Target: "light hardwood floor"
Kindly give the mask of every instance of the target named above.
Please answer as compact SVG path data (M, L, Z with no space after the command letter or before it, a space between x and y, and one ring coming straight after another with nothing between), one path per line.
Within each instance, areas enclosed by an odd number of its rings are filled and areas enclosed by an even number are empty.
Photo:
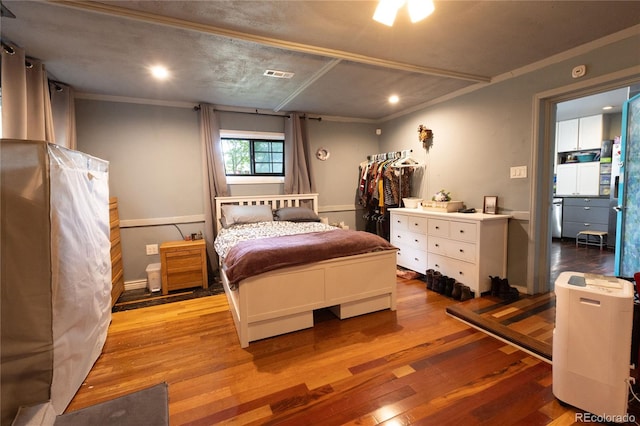
M165 381L169 386L169 411L171 425L258 424L322 425L360 424L364 425L523 424L530 425L575 424L575 410L560 405L552 394L551 365L470 327L446 314L445 307L456 302L425 289L423 281L398 278L398 308L340 321L324 310L317 313L313 328L253 343L246 349L240 348L224 295L214 296L129 311L114 313L104 351L68 408L72 411Z

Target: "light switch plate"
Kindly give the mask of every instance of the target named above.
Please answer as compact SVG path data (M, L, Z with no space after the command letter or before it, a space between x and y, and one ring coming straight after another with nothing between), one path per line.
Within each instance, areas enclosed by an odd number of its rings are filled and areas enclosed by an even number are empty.
M527 176L527 166L515 166L510 168L510 178L514 179L515 178L526 178Z
M158 244L148 244L150 245L146 245L146 253L147 255L151 255L158 254Z

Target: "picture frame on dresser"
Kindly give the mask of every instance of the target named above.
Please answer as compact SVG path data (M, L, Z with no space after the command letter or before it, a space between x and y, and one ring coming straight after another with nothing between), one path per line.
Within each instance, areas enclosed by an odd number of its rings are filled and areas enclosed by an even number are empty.
M483 213L488 214L497 214L497 210L498 198L497 196L484 196Z

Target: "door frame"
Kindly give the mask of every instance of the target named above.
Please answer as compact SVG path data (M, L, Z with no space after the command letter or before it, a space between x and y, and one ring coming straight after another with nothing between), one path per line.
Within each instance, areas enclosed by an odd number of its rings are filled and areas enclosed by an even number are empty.
M551 233L551 215L553 192L553 150L555 143L555 112L557 104L563 102L640 83L640 65L568 85L538 93L533 97L532 153L531 151L532 170L530 185L530 207L529 236L527 266L527 294L535 294L549 291Z

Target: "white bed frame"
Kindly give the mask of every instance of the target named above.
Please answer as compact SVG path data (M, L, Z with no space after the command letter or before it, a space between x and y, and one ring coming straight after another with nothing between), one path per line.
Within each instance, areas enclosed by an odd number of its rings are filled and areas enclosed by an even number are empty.
M313 309L328 308L341 319L386 309L396 310L396 251L387 250L317 262L305 265L290 267L257 275L244 280L232 289L221 267L220 274L242 348L248 347L250 342L298 330L313 327ZM252 205L267 204L274 208L305 205L317 212L317 194L293 194L287 195L240 197L216 197L216 232L220 231L221 206L227 204Z

